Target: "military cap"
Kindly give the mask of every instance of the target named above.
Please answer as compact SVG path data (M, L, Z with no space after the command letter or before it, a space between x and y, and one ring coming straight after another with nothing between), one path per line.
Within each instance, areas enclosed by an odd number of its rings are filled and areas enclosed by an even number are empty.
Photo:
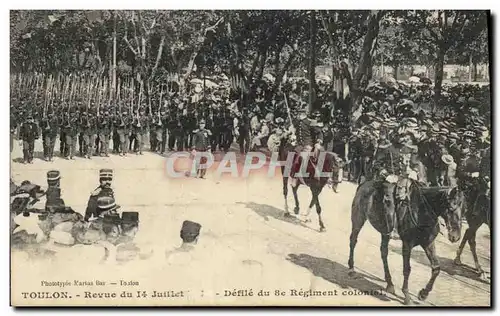
M104 211L111 210L119 208L119 207L116 203L114 198L109 196L102 196L97 199L97 206L100 210Z
M47 179L48 181L52 181L59 180L60 178L60 172L57 170L51 170L47 172Z
M112 178L113 176L113 170L111 169L101 169L99 173L99 177L102 178Z
M201 225L197 223L192 221L187 220L183 222L180 234L181 238L186 237L193 237L198 236L201 229Z
M137 212L122 212L121 222L134 223L138 223L139 221L139 213Z

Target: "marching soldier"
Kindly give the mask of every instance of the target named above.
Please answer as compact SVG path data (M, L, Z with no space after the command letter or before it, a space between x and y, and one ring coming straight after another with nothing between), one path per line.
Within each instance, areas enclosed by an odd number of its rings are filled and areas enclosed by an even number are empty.
M12 153L14 142L14 138L15 138L18 125L18 122L17 115L15 114L13 109L11 109L10 118L10 152Z
M98 206L97 202L100 197L110 197L114 198L114 192L112 188L111 189L111 184L113 176L113 171L110 169L101 169L99 175L99 180L100 184L91 194L89 198L84 218L85 222L86 221L93 216L94 217L99 217L100 213L98 210Z
M237 131L238 141L240 149L240 153L243 154L247 154L249 149L250 143L250 119L248 115L248 113L246 109L244 109L242 114L238 117L237 122L237 126L238 130Z
M219 143L220 149L225 150L223 151L227 153L233 141L233 131L234 127L233 125L234 119L231 114L229 110L230 109L225 109L223 113L222 127L221 132L221 140L223 140Z
M194 157L197 152L210 152L210 137L212 134L210 130L205 129L206 122L202 119L199 124L199 129L193 130L193 142L192 151ZM207 169L198 169L198 166L195 166L198 176L203 179ZM201 157L200 162L203 164L207 162L206 157Z
M23 143L23 157L24 163L33 163L34 147L35 140L39 138L38 126L35 122L32 115L28 113L26 122L23 123L20 130L20 137Z
M120 156L126 156L126 155L128 151L129 134L130 132L129 128L131 121L130 123L130 118L126 109L124 109L121 114L119 125L117 127L117 133L119 137L119 152Z
M113 136L113 153L120 153L120 137L118 133L118 127L121 123L121 113L119 113L119 110L115 108L113 112L112 118Z
M58 131L59 128L57 119L53 113L49 113L48 115L44 117L41 121L42 137L44 152L44 159L47 161L52 161L53 156L53 152Z
M65 151L64 156L68 159L74 159L75 149L78 139L79 130L78 123L78 116L74 111L71 115L67 114L65 121L64 128L63 126L65 137Z
M109 157L108 151L109 149L109 141L113 126L112 119L109 114L109 110L105 110L102 116L97 119L98 125L98 136L100 144L100 155L104 155L105 157Z
M163 122L161 115L160 109L157 109L157 113L152 114L151 118L150 119L152 123L151 125L150 132L151 151L153 152L157 152L157 153L161 152L162 145L164 141L163 138L163 129L165 128Z
M141 107L140 112L140 116L137 116L134 121L133 127L133 131L135 138L135 144L134 151L138 154L143 155L142 151L144 146L144 142L147 137L149 128L148 125L148 119L146 115L145 116L144 108Z
M82 117L80 122L82 139L83 152L83 156L86 158L91 159L93 148L95 129L95 123L91 117L90 113L86 112Z
M196 129L196 117L193 109L189 107L187 114L184 116L183 123L185 131L192 131L192 130ZM185 139L185 143L183 147L187 148L191 148L192 146L194 133L187 132L186 135Z

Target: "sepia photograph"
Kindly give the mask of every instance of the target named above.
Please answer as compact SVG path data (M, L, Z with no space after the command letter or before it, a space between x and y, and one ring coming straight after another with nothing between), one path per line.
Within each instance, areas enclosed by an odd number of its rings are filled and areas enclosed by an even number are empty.
M489 10L285 10L126 10L118 8L105 10L9 10L10 60L10 305L15 307L182 306L475 307L492 307L491 234L492 24Z

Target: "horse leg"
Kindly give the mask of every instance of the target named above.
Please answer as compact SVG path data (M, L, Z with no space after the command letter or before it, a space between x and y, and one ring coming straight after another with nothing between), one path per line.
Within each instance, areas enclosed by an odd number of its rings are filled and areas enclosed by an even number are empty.
M476 270L482 280L486 280L486 276L485 273L479 263L477 255L476 246L476 233L477 229L471 233L471 234L468 240L469 246L471 250L475 264Z
M471 233L471 228L469 227L466 231L464 235L457 251L456 256L454 260L454 263L457 265L462 265L461 260L460 258L466 242L469 240Z
M320 229L320 232L324 232L326 229L322 220L321 214L322 210L319 201L319 192L318 195L316 197L316 211L318 216Z
M384 268L385 279L387 283L386 291L394 295L395 293L394 285L393 283L388 264L388 246L390 238L389 235L387 235L381 234L381 243L380 247L381 257L383 262Z
M307 212L303 215L304 221L305 222L309 222L311 221L309 217L312 209L316 204L317 202L317 188L313 187L315 186L310 186L310 188L312 196Z
M298 197L297 194L298 188L300 184L299 183L296 179L291 179L293 180L291 186L292 184L292 192L294 197L295 203L294 213L297 215L298 215L300 210Z
M431 277L425 288L419 291L418 296L419 300L424 300L427 298L433 287L433 285L440 272L440 267L439 262L437 258L435 247L435 243L433 241L431 244L426 247L424 247L424 250L431 264L431 266L432 272Z
M284 204L285 217L286 216L290 215L288 205L287 199L288 189L288 176L287 178L284 174L284 166L282 166L281 169L282 169L283 181L283 193L285 206Z
M406 305L410 305L412 301L408 290L408 286L409 278L411 271L410 261L411 255L411 246L408 242L404 241L403 242L403 271L404 279L402 289L402 291L405 297L404 300L404 304Z
M350 236L350 245L349 243L350 248L348 264L349 271L348 274L349 276L353 276L355 272L354 269L354 253L355 247L357 243L358 236L366 220L366 216L359 207L353 205L351 216L351 220L352 228Z

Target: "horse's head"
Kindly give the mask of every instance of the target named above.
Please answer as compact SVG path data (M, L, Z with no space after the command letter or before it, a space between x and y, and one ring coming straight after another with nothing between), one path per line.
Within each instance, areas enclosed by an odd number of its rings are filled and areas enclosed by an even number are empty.
M444 204L444 208L440 216L444 219L448 233L448 239L452 242L458 242L461 237L462 214L463 208L464 210L465 197L464 193L455 186L446 191L446 200Z
M394 195L395 197L395 190L396 184L398 180L398 176L392 174L387 176L386 176L382 182L381 183L381 189L383 193L383 200L384 206L389 207L393 207L395 204Z

